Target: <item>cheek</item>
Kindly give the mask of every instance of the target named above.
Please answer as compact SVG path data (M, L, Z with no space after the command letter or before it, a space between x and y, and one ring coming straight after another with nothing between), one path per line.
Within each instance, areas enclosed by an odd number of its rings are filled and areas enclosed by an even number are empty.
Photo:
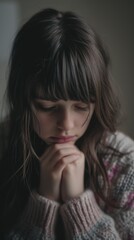
M47 131L50 126L51 128L52 123L52 119L51 119L47 116L43 115L45 114L38 113L37 115L36 113L36 119L33 119L34 130L38 133L43 132L41 131L45 132Z
M93 115L94 111L94 106L93 103L90 109L90 113L88 115L87 119L85 119L85 123L83 125L83 131L84 133L87 129L89 125Z
M85 123L82 128L83 129L83 133L86 131L89 125L90 121L90 119L88 119Z
M40 126L46 125L46 124L48 121L46 117L42 116L38 116L38 118L37 118Z

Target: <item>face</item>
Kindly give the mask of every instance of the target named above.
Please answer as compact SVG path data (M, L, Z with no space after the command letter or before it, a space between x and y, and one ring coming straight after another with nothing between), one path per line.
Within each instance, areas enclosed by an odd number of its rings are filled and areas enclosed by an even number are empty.
M83 102L79 101L74 101L70 100L64 101L65 100L60 100L53 102L54 101L49 101L39 98L35 99L33 110L34 109L35 114L38 121L34 121L34 129L38 136L48 144L61 143L66 143L68 142L74 144L85 132L89 124L94 111L94 105L93 103L87 104Z

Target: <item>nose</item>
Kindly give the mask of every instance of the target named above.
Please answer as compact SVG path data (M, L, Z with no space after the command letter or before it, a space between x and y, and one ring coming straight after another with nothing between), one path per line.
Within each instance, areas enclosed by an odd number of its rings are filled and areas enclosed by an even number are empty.
M58 116L57 123L58 128L64 131L68 131L74 128L75 123L73 122L75 122L74 117L72 112L68 110L62 110L59 114Z

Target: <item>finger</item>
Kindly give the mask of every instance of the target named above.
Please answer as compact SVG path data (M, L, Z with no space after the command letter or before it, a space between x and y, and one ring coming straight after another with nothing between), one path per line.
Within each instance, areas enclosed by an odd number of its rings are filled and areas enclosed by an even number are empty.
M76 149L72 148L63 148L65 149L60 149L60 150L56 152L52 160L51 159L51 163L50 163L52 167L55 167L56 164L65 158L68 157L69 160L69 156L71 158L73 156L77 156L77 159L79 155L80 157L80 154Z
M70 155L72 156L67 156L62 158L61 160L60 158L60 162L59 160L55 166L55 172L59 172L63 171L63 170L67 165L76 161L77 161L78 157L78 155Z
M62 157L67 156L73 154L77 154L79 152L77 148L73 147L70 143L70 145L64 144L56 144L52 146L47 149L45 153L41 156L40 160L43 161L45 160L47 165L48 161L50 165L51 163L52 161L52 165L56 164Z
M41 161L49 155L51 158L51 154L52 155L57 151L63 148L68 148L73 147L71 145L67 144L52 144L50 145L49 145L40 158L40 162Z

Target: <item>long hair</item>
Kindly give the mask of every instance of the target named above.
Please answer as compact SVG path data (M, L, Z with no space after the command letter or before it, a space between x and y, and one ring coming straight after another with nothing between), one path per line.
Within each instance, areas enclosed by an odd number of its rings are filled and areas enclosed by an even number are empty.
M109 75L109 57L99 37L92 28L86 25L82 19L72 12L63 12L52 9L45 9L35 15L25 23L16 36L11 54L10 63L10 70L7 88L7 97L10 111L9 118L9 128L8 143L3 163L7 163L2 168L6 174L2 179L3 184L0 189L2 194L0 205L2 208L1 221L7 223L6 219L10 219L8 225L11 227L17 220L24 208L31 190L38 188L39 180L39 167L38 158L44 149L46 144L37 136L33 129L33 120L35 117L33 113L32 106L34 100L39 94L43 95L45 99L54 100L63 99L80 100L87 103L95 102L95 110L87 130L80 140L75 144L84 152L86 160L85 179L85 187L89 185L88 178L90 175L90 186L98 197L106 201L106 197L103 190L108 188L108 179L106 170L102 160L103 158L99 151L104 144L105 147L105 137L107 132L114 132L116 128L119 105L116 97L113 91ZM103 187L99 181L99 175L103 180Z

